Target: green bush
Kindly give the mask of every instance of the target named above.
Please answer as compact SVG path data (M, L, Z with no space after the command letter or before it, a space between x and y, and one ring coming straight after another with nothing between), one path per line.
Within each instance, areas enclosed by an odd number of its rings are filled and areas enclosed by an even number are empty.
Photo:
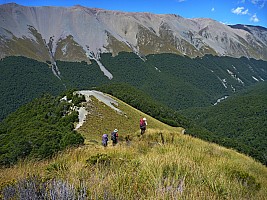
M19 159L32 158L41 159L51 157L56 153L70 146L76 146L84 143L84 139L80 134L73 130L74 128L74 122L78 122L78 113L75 111L71 111L69 103L62 101L57 98L50 95L44 95L43 97L35 100L27 104L8 116L5 120L0 123L0 128L1 132L0 137L0 150L1 154L0 159L0 165L4 165L9 166L15 164Z

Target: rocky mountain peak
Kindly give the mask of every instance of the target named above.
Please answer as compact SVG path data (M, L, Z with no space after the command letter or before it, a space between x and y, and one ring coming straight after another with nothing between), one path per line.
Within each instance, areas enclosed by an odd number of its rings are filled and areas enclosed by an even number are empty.
M186 55L190 57L202 56L208 54L223 56L239 57L243 56L253 58L267 60L267 32L265 27L255 27L243 25L231 26L226 25L211 19L198 18L196 19L187 19L178 15L170 14L134 13L130 13L118 11L112 11L95 8L89 8L78 5L71 7L27 7L12 3L0 5L0 40L1 38L0 56L3 57L11 55L21 55L43 61L52 59L67 60L85 60L87 61L93 57L99 59L102 53L109 52L115 55L122 51L130 51L143 56L150 54L161 53L173 53Z

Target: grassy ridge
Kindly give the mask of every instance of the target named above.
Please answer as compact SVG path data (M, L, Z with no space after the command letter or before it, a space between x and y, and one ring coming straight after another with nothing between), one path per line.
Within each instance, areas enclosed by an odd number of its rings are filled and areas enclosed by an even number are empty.
M110 146L106 148L95 144L86 145L77 149L70 149L60 154L51 160L32 163L23 163L8 169L4 169L0 170L1 183L3 189L7 185L18 191L20 181L11 181L14 180L24 180L29 182L30 177L34 175L39 177L41 183L46 183L47 188L52 181L63 181L63 186L58 186L53 189L55 193L64 191L69 193L78 195L79 191L85 191L86 195L89 199L173 199L177 198L188 199L264 199L267 193L265 185L267 184L267 171L265 167L250 158L227 149L218 146L214 144L210 144L194 138L176 133L174 138L172 132L161 130L155 130L150 128L142 139L134 138L128 146L125 142L120 142L118 146L114 147ZM165 142L163 145L159 133L162 132ZM4 190L6 196L8 191ZM26 186L23 190L27 190Z
M129 135L129 136L138 135L139 131L139 122L140 118L146 117L148 122L148 127L152 127L156 129L162 129L176 132L180 132L184 129L180 127L172 127L165 124L138 110L126 104L120 100L115 98L119 104L118 108L124 113L119 114L114 110L103 103L94 98L85 106L90 110L90 115L87 115L86 120L83 125L79 130L80 134L81 132L85 138L87 138L86 142L92 141L96 143L100 144L100 140L103 134L110 134L115 128L119 130L119 141L125 141L125 137Z

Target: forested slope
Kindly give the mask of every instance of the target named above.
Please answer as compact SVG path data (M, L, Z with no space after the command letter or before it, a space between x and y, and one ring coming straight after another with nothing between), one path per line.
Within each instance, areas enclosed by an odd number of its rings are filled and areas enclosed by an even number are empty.
M39 97L45 93L58 94L66 89L58 78L53 74L51 69L47 64L23 57L8 57L0 61L0 78L1 82L0 89L0 121L4 119L8 114L14 111L22 105L28 102L37 97Z
M182 113L192 120L211 131L216 133L217 137L221 139L220 143L226 146L232 147L257 159L267 165L267 99L267 82L262 82L248 89L229 98L215 106L211 106L206 108L192 109L184 110Z
M229 96L254 84L267 79L267 62L253 59L208 56L193 59L172 54L167 54L149 55L143 60L135 54L123 52L114 57L110 54L102 54L100 60L109 72L113 75L113 79L109 80L100 69L96 62L92 60L90 65L85 62L69 62L57 61L57 65L60 73L61 80L54 76L51 69L47 64L38 62L24 57L8 57L0 61L1 79L0 96L1 106L0 121L9 113L30 100L47 92L54 94L58 94L66 89L76 88L77 90L82 89L86 89L93 86L98 86L102 84L126 83L143 91L156 100L176 110L194 107L201 107L208 106L215 103L219 99L225 96Z
M118 56L113 57L109 54L102 54L101 61L114 76L114 78L110 83L119 82L123 82L139 88L158 101L176 110L194 107L199 107L208 106L215 103L220 98L233 94L237 91L242 90L256 83L267 79L267 65L265 61L243 58L218 57L208 55L204 57L192 59L188 57L178 56L174 54L168 54L148 55L143 62L137 55L130 53L119 53Z
M0 166L8 166L16 164L19 159L31 158L32 159L38 159L49 158L59 151L64 149L67 147L75 145L83 144L84 138L74 130L74 122L78 122L78 112L72 110L73 104L66 101L61 101L59 97L54 97L50 95L44 95L43 97L36 99L29 103L19 108L18 110L11 114L4 120L0 124ZM83 99L76 96L71 93L68 100L72 100L77 106Z

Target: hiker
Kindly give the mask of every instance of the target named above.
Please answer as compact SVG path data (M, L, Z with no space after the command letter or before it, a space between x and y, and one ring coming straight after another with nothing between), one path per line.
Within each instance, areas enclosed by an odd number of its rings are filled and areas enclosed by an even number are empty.
M102 145L105 147L107 147L108 143L108 135L107 134L103 134L102 139Z
M147 124L146 118L141 118L140 121L140 125L141 135L143 135L145 133Z
M116 128L111 134L111 139L113 143L112 143L114 147L118 142L118 131Z

